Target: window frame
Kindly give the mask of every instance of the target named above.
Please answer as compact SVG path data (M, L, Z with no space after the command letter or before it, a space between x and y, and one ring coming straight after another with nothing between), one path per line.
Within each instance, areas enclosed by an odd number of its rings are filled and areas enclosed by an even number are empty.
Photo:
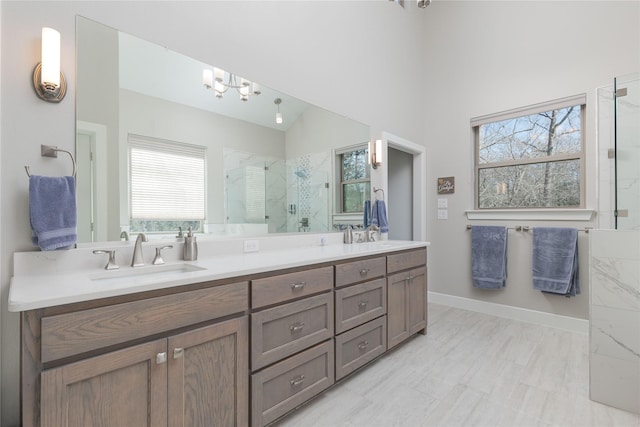
M369 183L369 189L371 192L371 169L367 160L368 177L359 179L344 181L343 164L343 156L346 154L358 151L365 151L365 158L368 159L368 142L364 142L364 143L342 148L335 150L336 170L336 179L338 191L336 195L338 199L336 205L338 209L336 213L342 215L362 215L364 211L364 204L359 211L353 212L345 212L344 207L344 185L348 184Z
M585 209L586 203L586 172L585 168L586 110L586 93L549 101L470 119L473 138L474 152L473 166L474 170L474 209L478 211L537 211L541 210L548 211L558 211L570 209ZM553 155L510 161L502 161L479 165L480 153L480 126L486 124L517 118L558 109L567 108L574 106L580 106L580 151L576 153ZM579 192L580 202L579 206L562 206L548 207L544 206L528 207L499 207L481 208L479 199L480 171L484 169L494 169L502 167L552 163L568 160L578 160L580 165Z
M189 144L177 141L156 138L137 134L129 133L127 136L127 153L128 177L127 181L128 201L128 217L131 225L134 221L143 222L155 221L164 222L169 222L200 223L198 232L203 232L207 216L207 147L193 144ZM193 157L202 160L202 188L203 192L202 207L202 218L177 218L160 216L156 218L152 217L142 217L138 216L134 217L133 210L132 173L133 175L132 152L134 149L145 151L154 152L172 155L181 155L187 157ZM150 234L166 234L168 231L157 230L143 231Z

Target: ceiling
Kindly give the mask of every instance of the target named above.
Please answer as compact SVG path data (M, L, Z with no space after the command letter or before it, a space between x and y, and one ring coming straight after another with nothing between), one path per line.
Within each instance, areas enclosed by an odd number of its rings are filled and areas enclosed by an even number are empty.
M120 87L129 90L196 108L246 121L274 129L285 131L291 126L309 105L299 100L261 85L261 95L250 96L248 101L241 101L239 95L234 89L230 89L223 98L217 98L212 90L207 90L202 83L202 71L213 66L198 61L181 54L119 31L119 47ZM277 107L274 103L274 98L281 98L280 111L285 119L281 125L274 122Z

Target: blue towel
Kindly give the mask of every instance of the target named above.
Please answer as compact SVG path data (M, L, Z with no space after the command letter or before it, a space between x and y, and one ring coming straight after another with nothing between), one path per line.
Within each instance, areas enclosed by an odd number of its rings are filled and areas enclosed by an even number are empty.
M507 228L502 226L476 226L474 225L471 230L472 234L472 277L473 287L477 288L497 290L506 287L507 267Z
M371 224L379 227L381 233L388 233L388 226L386 208L385 202L382 200L376 200L373 207L372 212Z
M364 203L363 212L363 224L364 228L367 228L371 223L371 201L367 199Z
M577 230L573 228L549 227L533 227L533 254L532 264L533 286L536 290L568 296L574 296L580 293L578 270L578 263Z
M32 243L45 251L72 247L76 242L77 238L76 229L76 202L75 181L74 177L47 177L31 175L29 181L30 220L32 231Z

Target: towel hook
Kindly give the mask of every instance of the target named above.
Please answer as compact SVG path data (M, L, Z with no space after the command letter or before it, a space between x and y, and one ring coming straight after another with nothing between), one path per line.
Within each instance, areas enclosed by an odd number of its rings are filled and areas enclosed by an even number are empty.
M73 167L73 174L72 174L75 179L76 175L76 171L77 165L72 153L66 150L58 148L55 146L41 144L41 156L48 157L57 158L57 152L62 152L67 153L70 157ZM28 176L31 177L29 166L25 166L25 170Z

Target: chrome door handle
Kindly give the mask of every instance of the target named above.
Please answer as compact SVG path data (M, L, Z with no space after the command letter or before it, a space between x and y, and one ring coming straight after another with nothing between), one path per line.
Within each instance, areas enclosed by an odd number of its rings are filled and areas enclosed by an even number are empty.
M301 290L305 287L306 283L307 282L297 282L299 283L295 283L291 284L291 290L293 291L297 291Z
M367 306L368 302L369 301L364 300L359 302L358 306L360 310L365 310Z
M365 350L368 346L369 345L368 341L363 341L358 344L359 351L360 350Z
M162 364L166 362L167 360L167 353L165 352L161 352L156 355L156 363L158 364Z
M305 377L304 375L299 375L299 376L290 380L290 384L293 388L294 387L301 385L304 381Z
M184 349L182 348L175 348L173 351L173 358L176 359L183 357L184 353Z
M291 325L290 324L290 328L289 328L291 333L295 333L301 331L304 327L304 322L298 322Z
M367 274L370 270L368 268L364 268L360 270L360 275L363 276L367 275Z

